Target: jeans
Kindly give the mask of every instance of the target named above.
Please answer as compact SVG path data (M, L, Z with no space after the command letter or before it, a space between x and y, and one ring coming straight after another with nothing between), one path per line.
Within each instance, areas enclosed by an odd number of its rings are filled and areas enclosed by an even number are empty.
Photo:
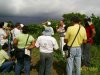
M89 66L90 64L90 52L91 44L87 43L85 44L83 44L82 47L82 60L83 64L81 65Z
M67 58L67 64L66 68L67 72L67 75L81 75L80 72L81 74L80 70L81 66L81 47L73 47L75 48L71 48L70 51L70 56L71 57Z
M18 58L17 61L15 69L15 75L21 75L21 71L24 67L25 75L30 75L30 57L26 55L25 55L23 59Z
M12 66L13 68L14 61L8 61L4 62L0 68L1 68L2 75L3 74L7 72L11 71Z
M53 61L53 53L40 53L40 64L39 71L39 75L51 75L51 72L50 74L51 70L51 69Z

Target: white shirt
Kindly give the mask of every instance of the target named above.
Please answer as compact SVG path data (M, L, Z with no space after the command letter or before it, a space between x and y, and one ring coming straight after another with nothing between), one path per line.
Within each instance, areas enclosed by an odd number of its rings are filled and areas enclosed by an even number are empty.
M43 36L39 36L35 44L35 46L40 48L40 52L47 53L52 53L53 51L53 47L56 51L59 47L58 48L58 44L55 38L51 36L49 36L41 35Z
M15 28L10 32L12 32L13 38L14 39L17 35L21 33L21 30L20 30L16 28Z
M3 39L4 36L7 36L5 31L1 28L0 29L0 44L3 45L6 41L7 43L7 39Z

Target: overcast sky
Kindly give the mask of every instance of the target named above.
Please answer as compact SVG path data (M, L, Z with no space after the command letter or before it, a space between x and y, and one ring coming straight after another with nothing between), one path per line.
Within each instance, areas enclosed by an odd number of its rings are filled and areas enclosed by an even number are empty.
M82 14L91 15L93 13L98 16L100 16L100 0L0 0L0 17L11 16L31 17L38 18L36 19L43 17L41 18L45 18L45 17L49 19L50 18L61 18L63 14L68 13L74 12L78 12Z

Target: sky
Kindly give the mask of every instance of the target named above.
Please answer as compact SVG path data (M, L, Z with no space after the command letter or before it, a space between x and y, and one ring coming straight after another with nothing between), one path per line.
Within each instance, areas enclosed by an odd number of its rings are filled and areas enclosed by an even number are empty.
M15 22L19 21L27 23L32 22L36 23L39 22L39 23L45 21L49 19L58 19L58 20L62 19L62 15L65 14L75 12L73 13L78 13L85 14L89 16L93 13L97 16L100 16L100 0L0 0L0 21L4 21L11 20Z

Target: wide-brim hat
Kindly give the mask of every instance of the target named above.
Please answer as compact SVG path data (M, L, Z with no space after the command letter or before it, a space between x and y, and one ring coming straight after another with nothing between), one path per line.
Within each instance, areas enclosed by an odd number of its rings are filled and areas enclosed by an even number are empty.
M45 29L42 33L43 35L47 36L51 36L52 34L52 32L50 28L48 27L46 28Z

